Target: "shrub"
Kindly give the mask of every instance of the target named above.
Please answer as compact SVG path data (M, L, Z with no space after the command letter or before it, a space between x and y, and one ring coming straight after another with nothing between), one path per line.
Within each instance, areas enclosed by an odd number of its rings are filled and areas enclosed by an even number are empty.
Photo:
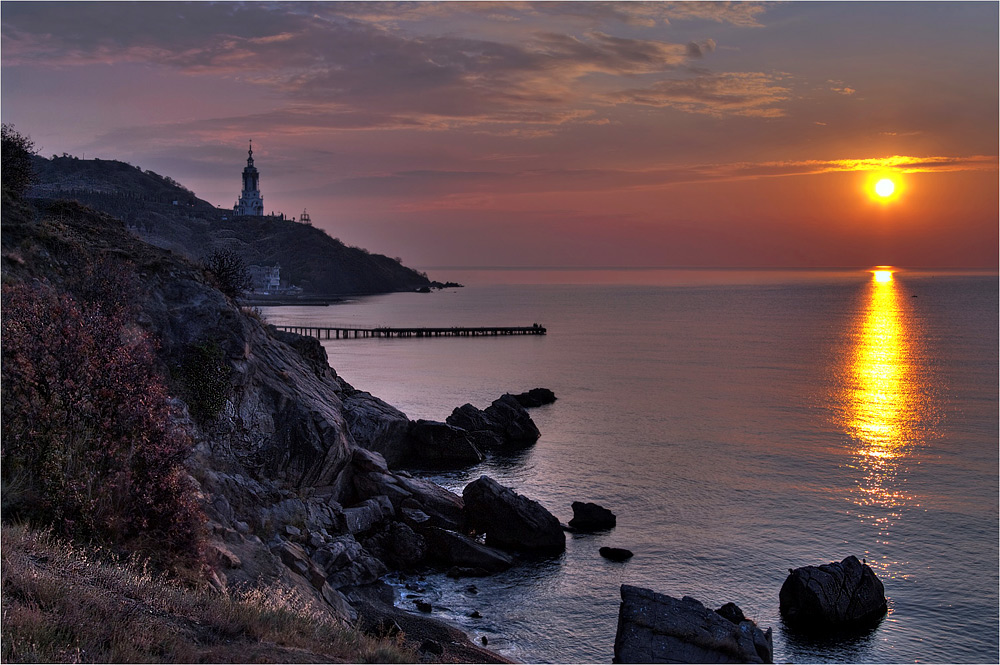
M16 515L50 523L69 534L191 558L197 550L201 520L186 483L181 464L192 444L184 432L173 426L168 396L154 362L153 345L147 334L129 322L122 307L80 302L46 284L3 286L2 351L2 471L7 507Z
M0 146L2 150L0 157L0 170L2 170L2 186L4 191L15 197L21 197L37 179L32 166L31 157L35 150L34 143L26 136L19 134L11 124L3 123L0 129Z
M231 250L217 250L204 260L204 267L214 281L217 288L231 298L239 297L251 287L251 281L249 271L243 259L235 252Z

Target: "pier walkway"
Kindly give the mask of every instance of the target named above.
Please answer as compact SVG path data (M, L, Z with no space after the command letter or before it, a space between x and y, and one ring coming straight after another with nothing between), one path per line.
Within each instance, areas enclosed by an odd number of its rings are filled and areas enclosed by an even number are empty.
M546 335L546 328L538 324L532 326L518 327L444 327L440 328L418 327L411 328L391 327L360 328L350 327L328 327L285 325L274 326L279 330L322 339L379 338L467 337L525 335Z

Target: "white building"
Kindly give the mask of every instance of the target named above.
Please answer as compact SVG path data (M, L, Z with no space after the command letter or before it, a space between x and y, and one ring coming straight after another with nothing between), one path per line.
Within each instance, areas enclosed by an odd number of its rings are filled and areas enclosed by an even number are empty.
M242 173L243 184L241 195L234 207L234 215L263 216L263 204L259 186L259 174L254 165L252 153L252 142L251 140L247 164Z

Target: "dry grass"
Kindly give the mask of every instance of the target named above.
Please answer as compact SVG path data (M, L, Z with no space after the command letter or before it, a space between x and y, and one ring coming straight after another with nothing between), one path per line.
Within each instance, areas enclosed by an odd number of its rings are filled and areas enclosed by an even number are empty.
M339 623L325 610L311 604L287 588L257 589L226 595L191 590L154 573L137 561L115 560L96 551L85 551L49 534L13 524L2 527L2 662L401 662L414 662L417 655L400 647L400 641L377 641Z

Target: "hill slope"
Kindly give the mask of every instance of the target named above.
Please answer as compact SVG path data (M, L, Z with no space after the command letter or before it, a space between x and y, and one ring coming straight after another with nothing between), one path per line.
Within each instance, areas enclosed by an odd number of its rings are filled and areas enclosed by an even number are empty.
M282 280L301 287L308 295L357 295L412 290L435 285L423 274L402 265L396 260L355 247L349 247L318 228L272 217L233 217L231 211L219 210L170 178L114 160L84 160L71 157L33 158L38 181L29 194L34 198L71 199L119 218L145 241L198 260L216 250L234 250L250 265L281 265Z

